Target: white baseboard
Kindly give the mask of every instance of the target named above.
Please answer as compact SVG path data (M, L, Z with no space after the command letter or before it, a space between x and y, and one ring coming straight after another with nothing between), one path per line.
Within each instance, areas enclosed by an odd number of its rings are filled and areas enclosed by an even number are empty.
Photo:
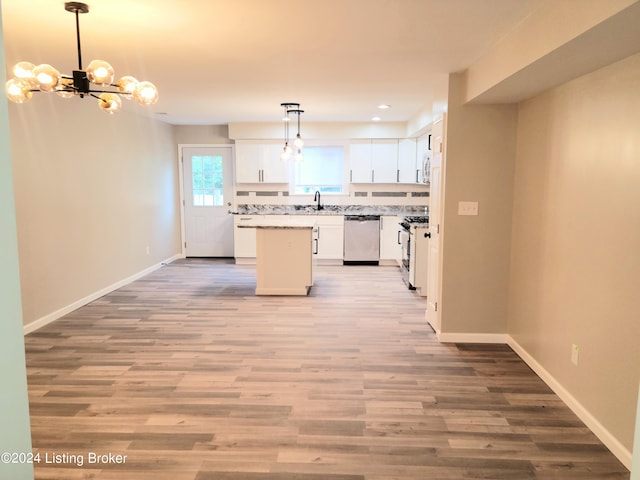
M139 272L80 299L66 306L29 323L24 326L24 335L31 333L75 310L101 297L146 275L180 258L184 258L183 254L177 254L170 258L157 264L151 266Z
M632 453L627 449L569 392L541 365L522 347L509 335L507 335L508 339L507 343L515 352L560 398L585 424L604 444L624 465L627 469L631 470L632 457Z
M491 343L504 344L508 343L508 335L499 333L493 334L471 333L443 333L441 332L436 334L438 339L441 343Z

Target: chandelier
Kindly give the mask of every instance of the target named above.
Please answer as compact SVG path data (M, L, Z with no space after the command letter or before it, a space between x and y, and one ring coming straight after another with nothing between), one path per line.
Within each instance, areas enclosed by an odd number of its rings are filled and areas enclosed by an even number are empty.
M301 150L304 144L300 134L300 115L305 112L300 109L300 104L296 103L282 103L281 106L284 110L284 115L283 119L284 125L284 139L285 143L281 155L281 160L289 160L292 156L293 150L289 144L289 127L290 119L289 115L293 114L297 116L297 134L293 143L296 150L295 157L296 160L302 160L303 158Z
M121 97L134 100L138 103L145 106L153 105L158 100L158 91L153 83L146 81L139 81L130 76L123 76L114 83L114 70L110 64L101 60L92 60L83 71L80 37L79 20L79 14L89 12L88 4L77 2L65 2L65 10L75 14L78 61L78 70L74 70L71 76L63 74L49 64L35 65L29 62L18 62L13 69L14 77L6 82L6 93L9 100L16 103L23 103L29 100L35 92L53 92L64 98L91 96L98 99L98 105L104 111L110 114L118 112L121 107ZM96 88L91 85L96 85L102 88ZM109 90L103 88L113 87Z

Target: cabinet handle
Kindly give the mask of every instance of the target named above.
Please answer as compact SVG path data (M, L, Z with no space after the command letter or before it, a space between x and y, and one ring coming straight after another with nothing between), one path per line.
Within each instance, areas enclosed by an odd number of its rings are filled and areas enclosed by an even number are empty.
M398 168L397 173L397 183L399 183L399 177L400 171Z
M353 182L352 177L352 170L350 170L350 183L351 183Z
M431 238L431 234L429 231L428 233L424 233L424 238Z
M318 253L318 239L314 239L315 245L315 251L312 253L317 255Z
M372 184L375 180L375 172L376 171L372 170L371 174Z
M401 230L400 230L398 230L397 235L397 242L400 246L401 244L400 236L402 232Z
M418 168L416 171L416 183L419 183L419 174L420 170Z

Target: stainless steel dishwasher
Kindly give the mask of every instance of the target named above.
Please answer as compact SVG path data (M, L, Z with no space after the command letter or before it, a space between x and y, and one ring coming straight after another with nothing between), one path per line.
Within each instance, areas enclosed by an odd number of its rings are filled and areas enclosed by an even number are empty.
M380 215L348 215L344 217L344 253L343 264L368 264L377 265L379 262L380 228Z

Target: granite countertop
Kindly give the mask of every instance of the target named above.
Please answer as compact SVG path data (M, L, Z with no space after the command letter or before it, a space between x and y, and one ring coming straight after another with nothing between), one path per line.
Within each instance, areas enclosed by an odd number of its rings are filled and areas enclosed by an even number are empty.
M425 206L395 206L373 205L369 206L361 205L323 205L319 211L315 205L269 205L247 204L239 204L236 211L230 211L230 213L240 215L380 215L417 216L425 214Z

